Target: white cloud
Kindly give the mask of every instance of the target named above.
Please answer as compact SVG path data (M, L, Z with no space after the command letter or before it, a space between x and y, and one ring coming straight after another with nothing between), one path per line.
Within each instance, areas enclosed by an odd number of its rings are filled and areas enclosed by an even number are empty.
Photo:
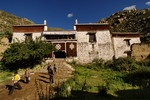
M66 16L69 18L73 17L73 13L71 13Z
M126 7L122 10L129 10L136 9L136 5L131 5L133 6Z
M149 6L150 6L150 1L148 2L144 3Z

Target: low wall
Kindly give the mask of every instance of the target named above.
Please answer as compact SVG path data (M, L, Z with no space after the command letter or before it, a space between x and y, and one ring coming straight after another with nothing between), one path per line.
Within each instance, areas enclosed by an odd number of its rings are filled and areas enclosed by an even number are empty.
M150 43L136 43L138 44L133 44L131 47L131 57L135 58L137 61L143 60L147 58L148 56L149 58L150 52Z

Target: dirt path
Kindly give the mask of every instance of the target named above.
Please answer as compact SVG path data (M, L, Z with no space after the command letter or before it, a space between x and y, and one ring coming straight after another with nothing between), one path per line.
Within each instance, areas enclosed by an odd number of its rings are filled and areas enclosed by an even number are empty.
M13 84L11 80L5 83L6 84L1 84L0 91L0 100L39 100L39 98L43 97L50 93L52 94L56 93L54 91L55 91L58 85L59 84L63 81L64 81L70 77L72 73L73 69L66 63L62 60L58 60L56 61L55 62L55 63L58 68L58 72L55 76L54 74L54 82L56 83L52 84L49 84L49 75L48 77L46 67L41 69L41 70L36 72L31 75L31 82L29 84L25 84L25 79L26 78L22 77L20 82L19 82L22 87L22 89L21 90L15 89L13 93L14 94L8 95L9 90L9 86L11 88ZM52 62L51 64L53 64ZM7 85L7 89L6 87ZM53 91L52 93L51 91Z

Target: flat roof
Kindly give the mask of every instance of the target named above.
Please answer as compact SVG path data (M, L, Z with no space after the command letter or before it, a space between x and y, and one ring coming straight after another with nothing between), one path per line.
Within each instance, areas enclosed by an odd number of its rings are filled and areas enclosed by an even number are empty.
M75 26L78 25L109 25L109 23L90 23L86 24L88 23L84 23L82 24L74 24Z
M139 34L141 33L135 32L112 32L112 34Z
M16 25L12 27L16 27L29 26L47 26L44 24L34 24L30 25Z
M48 35L71 35L76 34L77 31L74 30L70 31L66 31L68 30L64 31L43 31L43 33L41 34Z

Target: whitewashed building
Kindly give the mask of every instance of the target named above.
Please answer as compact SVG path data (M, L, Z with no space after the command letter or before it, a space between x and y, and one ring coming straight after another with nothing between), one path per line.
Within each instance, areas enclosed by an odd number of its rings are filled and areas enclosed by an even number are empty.
M12 43L14 42L23 41L28 38L32 38L34 41L36 37L42 36L43 37L42 39L55 45L55 47L57 50L57 52L52 52L53 55L55 55L55 58L72 58L77 60L82 63L87 63L91 62L94 58L101 58L105 60L110 60L121 57L129 56L130 54L130 46L134 43L140 43L140 37L138 33L134 33L124 32L123 33L119 32L110 33L110 27L108 23L98 23L82 24L78 24L76 20L76 24L74 24L74 30L56 31L47 31L46 21L45 20L44 24L38 25L32 25L14 26L13 29L13 36ZM52 57L51 54L50 57Z
M135 43L141 43L139 33L133 32L113 32L112 34L112 38L114 46L114 51L115 57L116 59L120 57L124 57L131 56L131 45Z

